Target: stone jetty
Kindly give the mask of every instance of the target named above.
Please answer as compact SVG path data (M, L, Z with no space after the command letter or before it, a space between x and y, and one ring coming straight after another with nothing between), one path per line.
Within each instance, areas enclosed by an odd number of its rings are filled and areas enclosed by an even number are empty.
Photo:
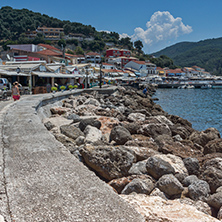
M132 219L132 221L210 221L222 221L222 140L218 131L214 127L201 132L194 130L191 123L181 117L168 114L158 105L154 101L153 94L154 88L148 86L148 94L144 95L142 91L127 87L117 87L116 91L111 94L101 94L95 91L90 93L85 92L78 95L63 99L61 106L50 106L51 116L43 119L45 129L41 127L43 137L38 139L44 144L40 147L36 147L30 155L30 168L38 165L32 156L33 152L40 155L40 150L44 153L46 145L45 139L46 129L54 136L50 141L54 138L58 141L45 158L50 158L46 168L50 168L55 163L55 172L46 176L43 186L47 184L48 177L51 179L57 175L59 166L56 162L64 162L61 167L65 166L67 171L63 177L56 178L58 186L54 190L55 200L60 193L60 181L70 180L70 176L79 178L79 195L83 195L82 200L89 198L93 208L93 192L102 193L98 197L101 201L109 197L104 193L104 187L112 193L112 199L106 209L112 212L112 208L116 210L116 202L122 200L120 206L125 206L126 202L141 215L143 219ZM74 163L86 171L85 179L93 173L97 177L86 181L79 175L79 168L72 167ZM100 220L94 217L96 209L88 212L89 219L84 221L107 221L102 219L104 215L95 215L101 216ZM19 147L10 156L9 162L22 154ZM80 187L86 183L90 183L92 187L88 191ZM70 156L65 161L58 149L63 149L64 155ZM129 221L124 214L121 219L108 221ZM29 186L35 196L37 191L34 186ZM30 120L33 125L36 120L26 119L26 128ZM74 189L71 198L77 198ZM101 181L102 186L92 186ZM59 144L63 144L65 148L59 148ZM112 189L112 191L106 187L104 183ZM19 183L13 186L20 186L22 182ZM67 187L72 185L67 181ZM19 209L20 202L16 202ZM13 176L17 177L13 170ZM113 215L117 213L113 209ZM131 217L127 212L127 218ZM28 173L23 171L19 174ZM15 167L15 171L20 170ZM19 194L15 192L14 196ZM72 209L70 205L68 210ZM30 126L30 134L32 129Z

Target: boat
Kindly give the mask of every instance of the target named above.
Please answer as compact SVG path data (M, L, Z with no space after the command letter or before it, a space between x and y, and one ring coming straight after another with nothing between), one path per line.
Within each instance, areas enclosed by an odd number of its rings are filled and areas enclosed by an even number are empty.
M201 89L207 89L212 88L212 85L210 84L205 84L201 86Z
M185 85L179 86L178 89L191 89L196 88L192 85L187 84Z

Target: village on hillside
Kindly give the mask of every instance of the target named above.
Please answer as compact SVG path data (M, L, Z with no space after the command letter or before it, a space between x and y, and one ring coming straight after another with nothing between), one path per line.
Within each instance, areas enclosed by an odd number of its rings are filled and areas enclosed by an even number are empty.
M107 84L122 84L120 83L147 82L145 83L160 81L164 82L186 78L211 78L211 74L198 66L179 68L173 70L167 67L163 68L158 67L149 61L141 61L137 58L132 56L131 50L125 49L120 49L111 47L107 49L105 58L99 53L93 52L89 52L83 55L76 55L65 53L65 50L60 49L48 44L21 44L19 45L7 45L8 50L1 53L0 68L0 74L1 78L7 78L10 83L17 81L22 85L26 92L35 94L40 93L46 93L51 91L51 87L58 86L58 91L62 85L67 89L73 86L80 88L97 86ZM53 39L59 39L61 30L57 28L43 28L36 31L42 32L46 38ZM28 32L27 35L30 38L34 37L38 32ZM69 36L65 38L81 38L81 36Z

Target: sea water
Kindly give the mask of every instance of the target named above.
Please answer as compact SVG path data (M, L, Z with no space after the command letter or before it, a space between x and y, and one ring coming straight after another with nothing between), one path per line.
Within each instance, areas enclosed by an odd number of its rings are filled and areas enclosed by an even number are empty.
M219 131L222 137L222 89L157 89L157 90L154 96L160 100L155 102L160 105L164 110L170 114L177 115L191 122L194 129L201 131L206 129L210 127L214 127Z

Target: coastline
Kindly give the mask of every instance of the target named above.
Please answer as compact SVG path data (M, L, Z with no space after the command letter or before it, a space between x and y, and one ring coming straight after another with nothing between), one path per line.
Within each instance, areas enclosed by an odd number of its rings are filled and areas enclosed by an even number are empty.
M148 95L146 97L141 90L137 90L127 87L118 87L117 91L110 95L101 95L95 92L90 94L85 93L79 96L63 100L63 107L51 107L52 117L45 119L44 123L47 129L77 158L111 186L118 193L124 196L123 198L132 203L135 199L140 213L143 206L142 202L146 199L147 203L153 199L162 197L155 207L149 206L149 210L141 212L148 221L151 219L150 212L154 212L158 204L163 204L162 199L168 202L172 201L177 203L178 209L191 205L190 211L192 216L201 217L196 221L200 221L204 218L207 221L218 221L211 216L220 218L220 204L214 205L217 197L222 195L221 191L217 193L217 189L222 185L222 181L211 177L215 177L207 171L209 164L222 175L222 170L217 166L218 161L222 161L221 149L218 144L222 143L219 132L213 128L200 132L193 129L191 123L181 117L167 114L159 105L154 103L152 96L154 92L154 87L148 86ZM167 218L171 221L176 221L171 218L173 214L160 215L158 211L158 218ZM198 214L195 209L197 201L202 206L198 208ZM65 120L71 120L65 125ZM189 216L185 215L187 220Z

